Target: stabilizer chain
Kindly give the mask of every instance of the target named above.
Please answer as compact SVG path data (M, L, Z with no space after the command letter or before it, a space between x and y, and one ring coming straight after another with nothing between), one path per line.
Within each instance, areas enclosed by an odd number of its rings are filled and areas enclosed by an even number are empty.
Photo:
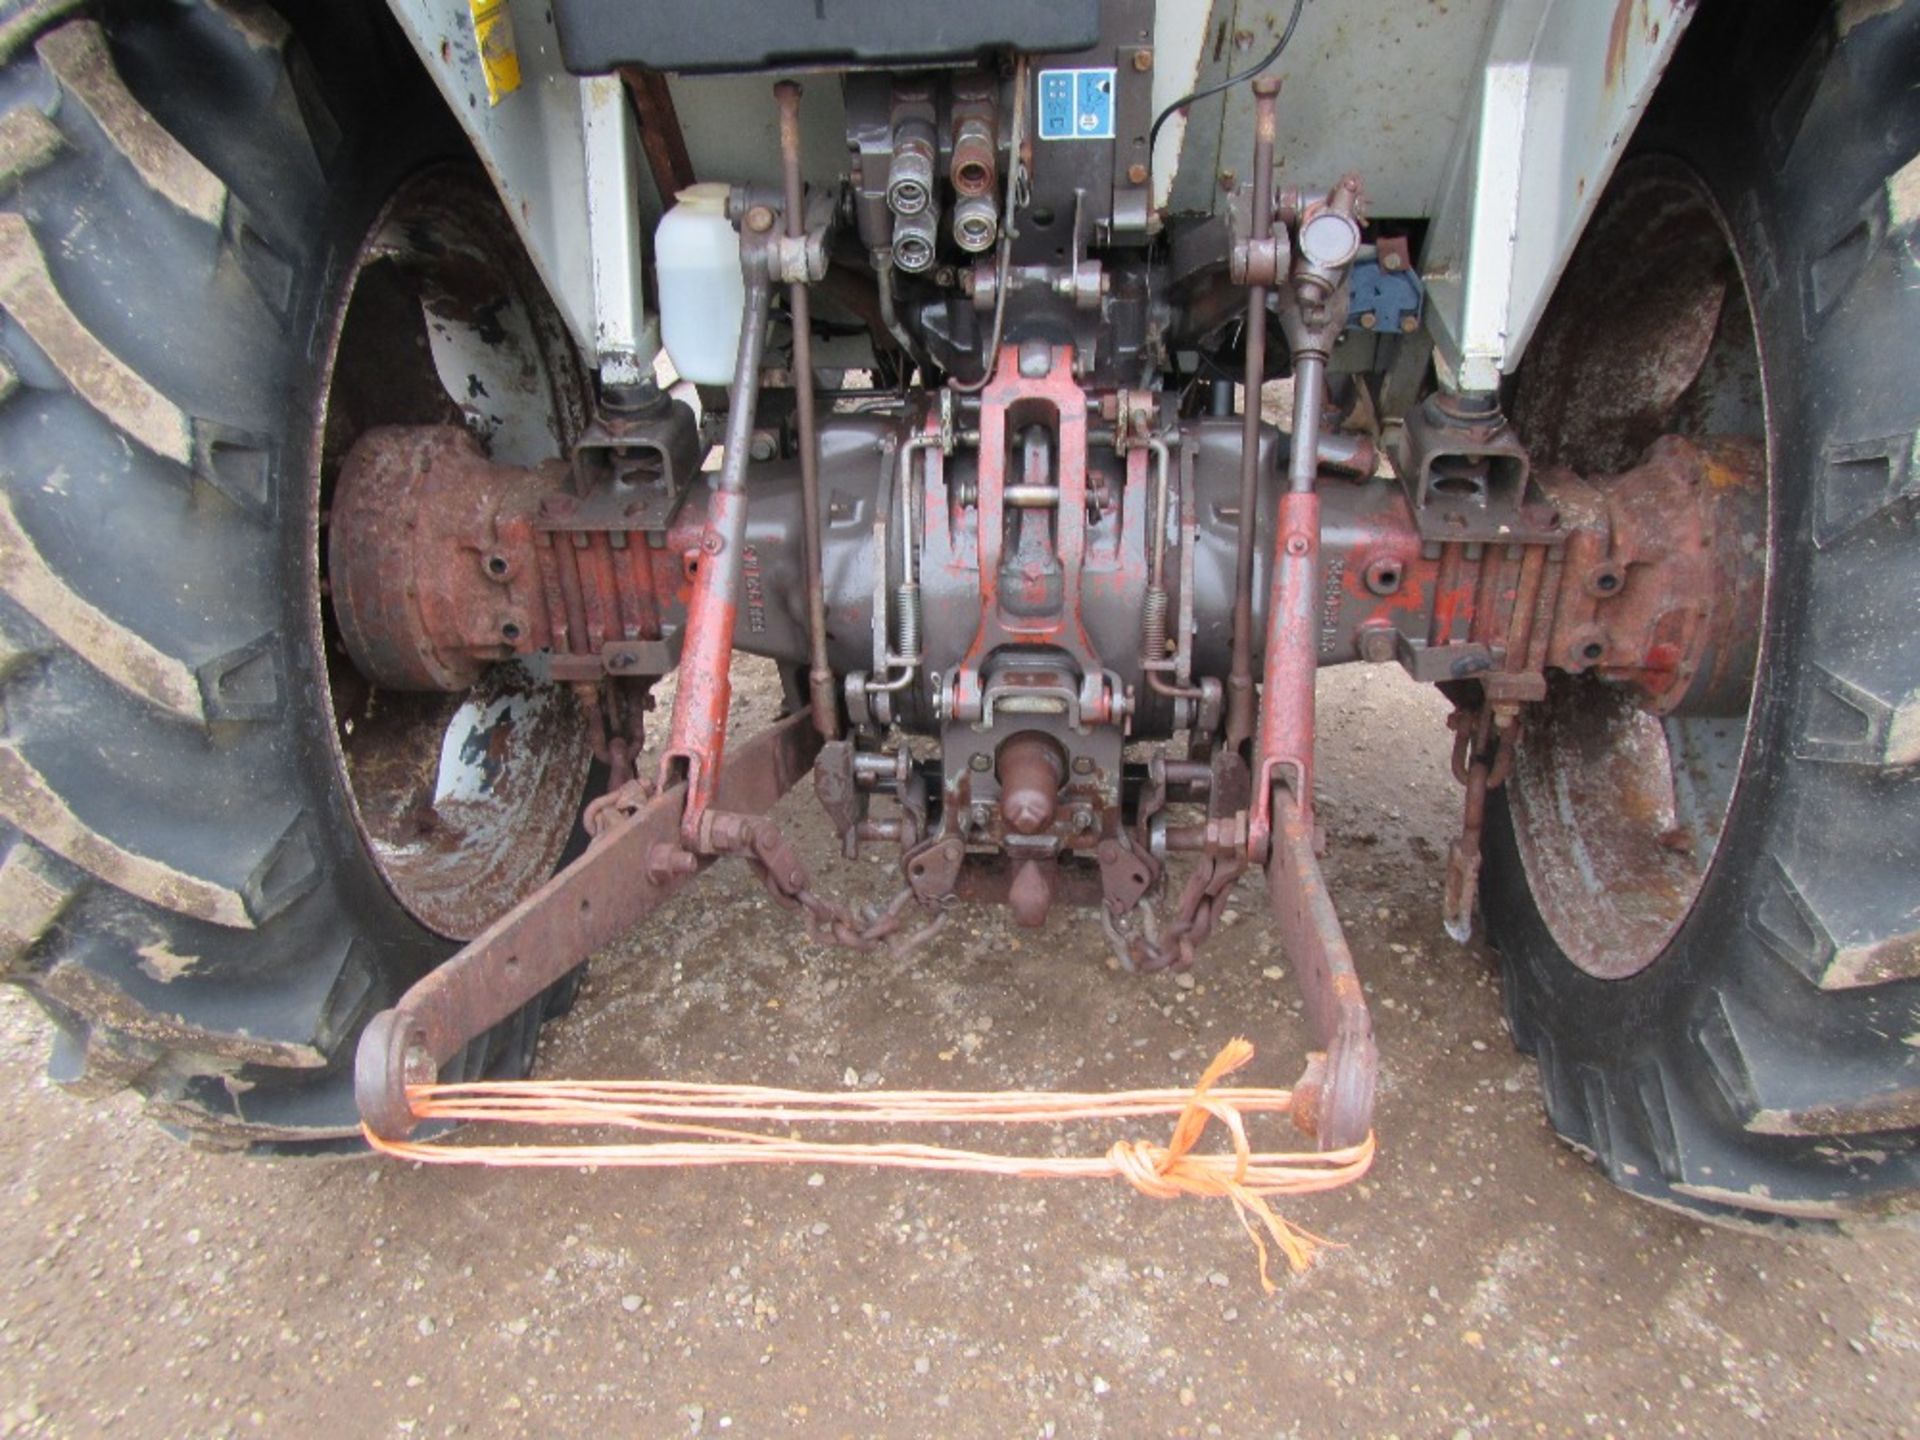
M1183 888L1174 918L1161 930L1151 901L1142 899L1137 906L1141 917L1141 933L1128 935L1108 906L1100 906L1101 923L1117 960L1125 970L1136 973L1185 972L1193 966L1199 947L1208 939L1230 891L1247 866L1244 853L1207 855L1195 866Z
M1457 705L1447 721L1455 736L1451 765L1455 779L1466 788L1461 830L1450 846L1443 897L1443 922L1450 936L1463 944L1470 936L1481 861L1481 849L1488 793L1503 785L1513 765L1518 726L1518 712L1511 706Z
M745 860L779 906L804 913L815 940L865 952L893 939L905 928L909 911L918 897L905 885L882 908L864 907L860 912L814 889L811 875L779 825L769 817L708 810L701 823L702 848L715 855L733 855ZM932 921L898 940L893 948L898 952L912 951L943 929L948 916L942 910Z
M882 908L863 907L861 913L813 888L811 875L781 828L772 818L710 809L701 818L702 853L735 856L744 860L779 906L805 914L815 940L858 951L868 951L900 935L916 895L905 885ZM637 778L587 805L582 824L595 840L607 832L620 816L635 814L658 793L656 784L647 778ZM676 846L658 846L650 864L658 871L691 871L699 862L695 855ZM910 951L935 936L946 924L944 910L934 920L895 943L896 951Z

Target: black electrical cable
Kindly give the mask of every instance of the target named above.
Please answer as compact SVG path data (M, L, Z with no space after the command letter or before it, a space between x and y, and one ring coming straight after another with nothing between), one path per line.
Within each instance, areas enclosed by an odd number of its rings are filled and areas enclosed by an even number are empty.
M1228 77L1214 84L1191 93L1165 107L1155 119L1150 127L1147 151L1152 152L1159 132L1166 120L1177 111L1182 110L1201 100L1223 92L1262 73L1278 60L1292 38L1303 11L1305 0L1294 0L1291 15L1276 45L1263 59L1243 72Z

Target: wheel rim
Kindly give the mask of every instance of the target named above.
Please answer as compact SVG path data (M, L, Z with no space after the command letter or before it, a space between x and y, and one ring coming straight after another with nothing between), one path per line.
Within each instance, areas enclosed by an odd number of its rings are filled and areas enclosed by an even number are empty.
M1559 463L1591 476L1625 471L1659 435L1745 435L1767 442L1761 356L1755 343L1748 288L1725 220L1697 176L1676 162L1653 157L1624 168L1567 274L1516 389L1515 416L1539 463ZM1753 678L1736 695L1719 695L1711 713L1654 714L1627 692L1589 677L1556 676L1546 701L1527 720L1506 787L1517 847L1533 897L1554 941L1576 967L1601 979L1622 979L1642 973L1665 953L1705 888L1739 785L1752 727Z
M390 891L420 923L449 938L468 939L550 876L570 842L592 753L586 720L566 689L539 684L520 666L496 666L465 694L413 693L373 687L356 671L341 642L327 596L328 504L342 460L360 434L376 425L462 423L502 462L528 464L562 453L580 427L584 393L567 339L486 183L463 169L435 169L403 182L371 224L340 292L317 424L317 523L311 536L334 757L360 833Z

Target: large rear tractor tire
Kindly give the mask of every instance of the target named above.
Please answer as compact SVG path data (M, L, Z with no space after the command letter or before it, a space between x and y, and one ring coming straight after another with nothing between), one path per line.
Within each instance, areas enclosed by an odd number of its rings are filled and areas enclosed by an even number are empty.
M461 420L518 458L557 453L579 413L580 370L459 135L382 6L317 4L286 16L248 0L196 5L21 4L0 12L0 977L28 989L55 1021L54 1077L92 1093L133 1087L161 1121L208 1144L314 1149L356 1135L350 1059L363 1022L551 871L571 839L587 763L583 726L505 675L471 697L418 697L371 691L344 662L325 603L325 515L334 468L354 436L369 425ZM522 1073L550 996L469 1049L448 1074ZM503 404L489 383L502 370L542 380Z
M1561 687L1523 733L1512 776L1491 807L1481 899L1490 937L1504 961L1512 1033L1539 1061L1551 1124L1631 1193L1724 1221L1823 1223L1912 1208L1920 1191L1920 482L1920 6L1704 5L1558 293L1511 397L1516 422L1540 459L1599 476L1626 469L1659 434L1738 434L1765 446L1768 476L1765 620L1749 704L1714 714L1658 718L1591 683Z

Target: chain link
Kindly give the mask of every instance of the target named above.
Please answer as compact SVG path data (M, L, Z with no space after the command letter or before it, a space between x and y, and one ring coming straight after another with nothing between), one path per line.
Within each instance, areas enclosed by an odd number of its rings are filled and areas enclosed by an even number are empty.
M1477 706L1457 705L1448 722L1455 735L1451 770L1465 788L1461 827L1449 848L1442 902L1443 923L1451 937L1463 942L1470 936L1482 858L1482 836L1489 792L1503 785L1512 768L1519 717L1510 710L1482 703Z
M636 814L654 799L657 793L656 783L649 779L636 778L628 781L589 802L582 813L582 825L592 840L598 840L620 821Z
M910 953L944 930L950 912L943 906L930 922L898 939L918 898L912 887L903 885L883 907L854 909L814 888L810 873L777 823L769 817L710 811L704 827L711 852L744 859L778 906L805 914L815 940L863 952L890 941L896 954ZM1161 930L1151 901L1139 903L1143 932L1128 935L1104 904L1099 907L1103 928L1122 967L1140 973L1190 970L1199 947L1209 938L1229 892L1247 866L1243 853L1205 856L1189 875L1173 919ZM638 778L589 803L583 815L583 825L594 840L650 802L658 791L653 782Z
M703 826L711 853L742 857L779 906L804 913L815 939L859 951L870 950L900 934L917 896L905 885L882 908L859 913L813 888L811 876L779 826L770 818L709 810ZM622 820L635 815L657 796L657 784L643 778L632 780L587 804L581 820L591 839L596 842ZM897 953L911 952L944 929L948 916L944 907L932 921L898 940L893 947Z
M1457 705L1446 721L1455 736L1451 765L1455 779L1463 785L1474 786L1474 770L1480 770L1485 790L1498 789L1503 785L1512 768L1518 716L1498 713L1498 708L1481 705Z
M850 907L813 889L811 875L773 819L710 811L703 829L715 853L735 855L746 860L777 904L806 914L811 933L820 941L859 951L871 950L902 933L917 897L911 887L903 886L884 907L856 914ZM946 925L947 913L943 909L931 922L897 941L893 947L897 953L911 951L936 935Z
M1102 924L1116 957L1124 968L1140 973L1183 972L1192 967L1199 946L1209 937L1229 891L1247 867L1244 853L1205 856L1189 876L1173 919L1161 932L1152 903L1143 900L1139 907L1142 919L1142 933L1129 936L1104 904L1100 907Z

